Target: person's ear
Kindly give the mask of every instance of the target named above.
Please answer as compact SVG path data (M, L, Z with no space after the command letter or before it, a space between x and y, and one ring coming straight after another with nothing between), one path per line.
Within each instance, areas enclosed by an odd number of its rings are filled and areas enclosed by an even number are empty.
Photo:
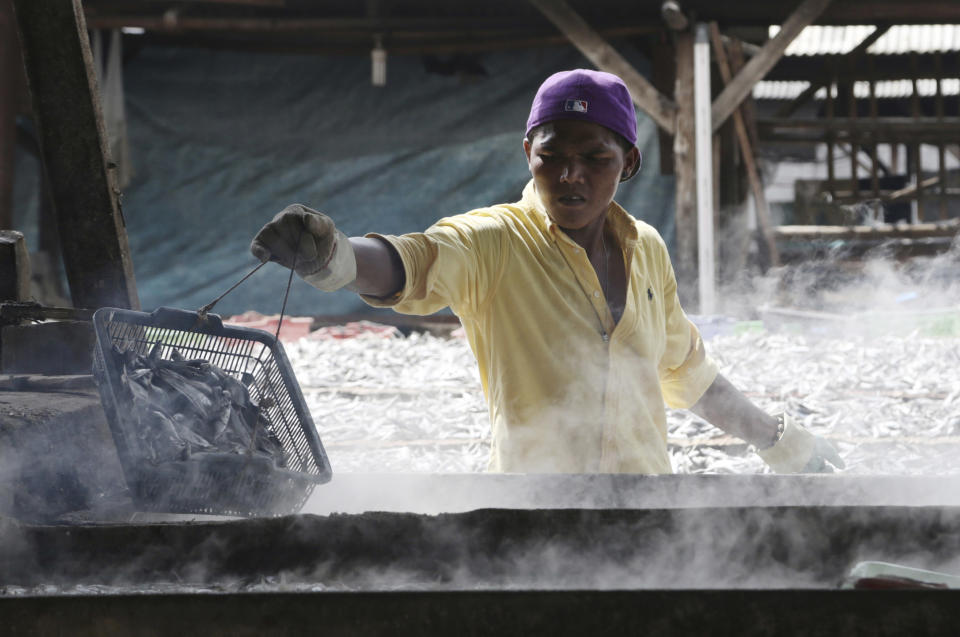
M624 168L621 175L620 182L627 181L638 173L640 169L642 161L642 157L638 148L635 146L629 150L625 156Z
M523 147L525 155L527 159L528 165L530 161L531 151L532 145L530 140L526 136L523 140Z

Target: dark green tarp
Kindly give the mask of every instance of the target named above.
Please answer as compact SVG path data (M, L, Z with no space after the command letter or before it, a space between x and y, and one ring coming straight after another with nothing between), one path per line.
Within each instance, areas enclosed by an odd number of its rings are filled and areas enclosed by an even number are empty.
M130 150L135 173L122 198L142 306L147 310L163 305L195 309L215 297L256 263L246 249L252 236L270 217L289 203L300 202L330 214L347 234L421 231L440 217L491 204L517 200L528 177L521 142L529 104L540 82L554 71L590 65L570 47L487 54L474 59L469 73L436 74L420 56L389 57L386 87L371 86L369 57L276 55L147 46L128 58L124 72ZM673 179L659 175L656 127L642 112L638 117L644 164L641 174L621 188L617 198L633 214L658 228L670 244L673 233ZM216 312L230 314L252 309L267 313L279 312L288 271L271 264L217 305ZM339 314L367 308L356 296L346 292L323 294L297 280L286 311L296 314ZM20 152L17 173L17 226L36 235L36 161ZM647 63L637 56L632 61L644 72Z

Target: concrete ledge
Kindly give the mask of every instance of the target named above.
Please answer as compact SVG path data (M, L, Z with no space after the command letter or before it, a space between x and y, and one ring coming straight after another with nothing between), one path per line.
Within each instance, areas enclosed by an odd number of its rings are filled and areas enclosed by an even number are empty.
M0 512L26 520L49 521L71 513L96 510L129 502L124 497L126 487L113 440L96 391L71 391L26 392L22 391L0 391Z
M77 321L58 321L27 325L4 326L0 331L0 372L7 374L91 374L92 354L96 339L92 323Z

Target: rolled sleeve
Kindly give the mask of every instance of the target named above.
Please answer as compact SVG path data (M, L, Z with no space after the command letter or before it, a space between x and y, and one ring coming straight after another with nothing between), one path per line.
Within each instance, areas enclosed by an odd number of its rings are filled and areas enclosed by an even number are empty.
M688 408L696 403L714 381L718 373L718 368L713 359L706 355L704 344L697 328L687 320L689 334L686 357L677 367L661 369L661 386L665 403L672 408ZM676 347L681 346L677 342Z
M458 316L471 315L484 303L498 277L502 259L502 234L492 215L475 212L442 219L423 233L413 233L399 236L371 234L365 236L385 240L396 249L403 264L406 280L403 289L393 297L381 298L362 296L364 301L375 307L390 307L401 313L423 315L433 313L449 306Z
M675 275L665 245L660 242L663 267L663 294L667 302L664 309L665 317L666 343L659 367L660 382L665 403L672 408L687 408L695 404L713 382L718 372L717 364L706 354L705 347L698 329L686 316L679 302Z

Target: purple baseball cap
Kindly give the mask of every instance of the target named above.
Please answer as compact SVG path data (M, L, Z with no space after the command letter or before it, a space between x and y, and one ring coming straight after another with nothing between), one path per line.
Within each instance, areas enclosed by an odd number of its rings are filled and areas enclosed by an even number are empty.
M547 78L540 86L534 98L527 122L525 135L529 136L530 131L541 124L564 119L589 121L603 126L617 133L635 147L637 140L637 121L631 97L625 84L618 76L605 72L586 69L576 69L556 73ZM639 171L639 160L630 178Z

